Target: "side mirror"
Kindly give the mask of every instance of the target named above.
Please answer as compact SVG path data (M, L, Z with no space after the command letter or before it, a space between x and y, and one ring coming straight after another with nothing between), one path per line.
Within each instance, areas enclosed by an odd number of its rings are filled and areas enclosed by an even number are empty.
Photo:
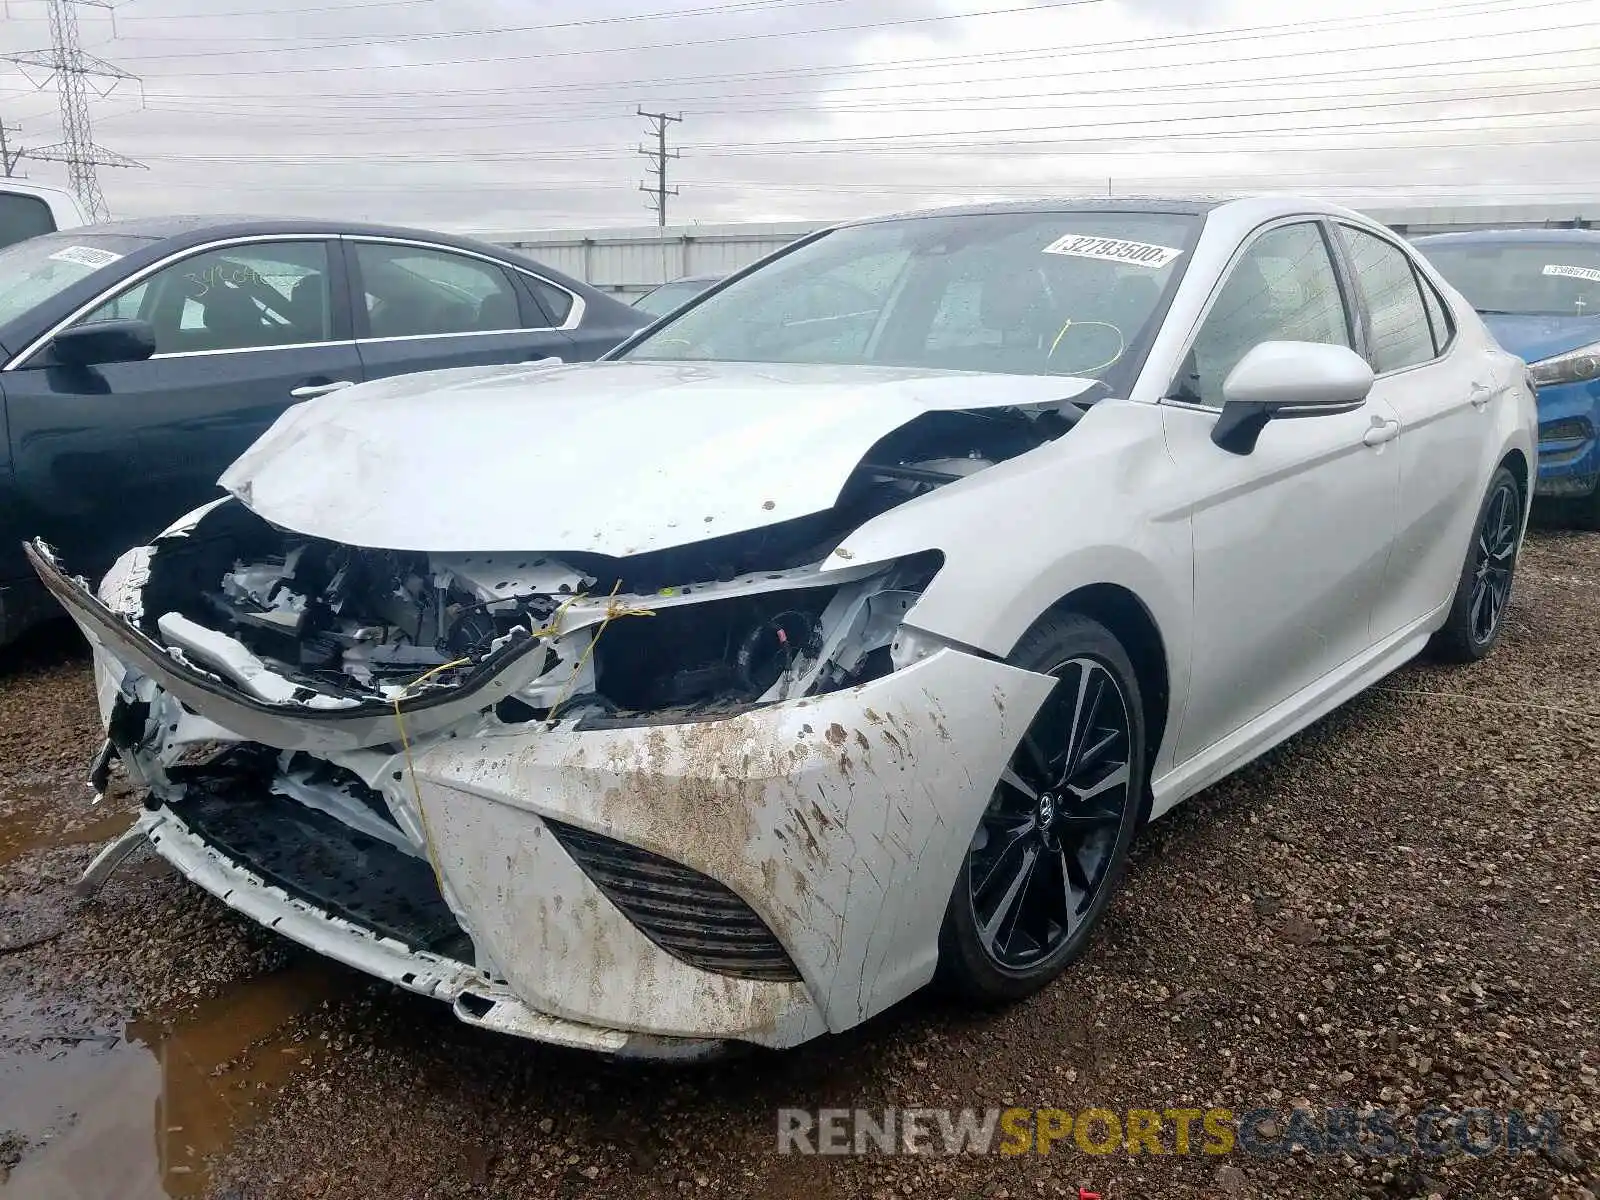
M1217 446L1237 455L1253 452L1260 433L1268 421L1348 413L1363 406L1376 378L1368 362L1348 348L1331 344L1268 340L1252 348L1230 372L1223 384L1223 408L1210 437Z
M147 321L136 319L115 319L74 326L59 332L50 343L55 361L64 366L83 367L107 363L141 361L149 358L157 351L154 330Z

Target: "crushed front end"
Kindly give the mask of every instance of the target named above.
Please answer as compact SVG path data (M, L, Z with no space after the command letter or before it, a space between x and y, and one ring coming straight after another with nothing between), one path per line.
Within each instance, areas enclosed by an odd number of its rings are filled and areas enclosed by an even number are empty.
M36 571L92 641L109 744L147 800L140 828L160 855L227 904L306 946L405 988L447 1001L461 1019L493 1030L620 1055L690 1057L732 1040L781 1047L854 1025L928 982L947 899L990 786L1052 681L920 633L904 620L940 564L938 552L859 566L828 559L848 510L746 535L614 560L590 554L411 553L344 546L279 529L230 499L211 506L120 560L95 592L38 543L27 548ZM926 487L904 470L872 486Z

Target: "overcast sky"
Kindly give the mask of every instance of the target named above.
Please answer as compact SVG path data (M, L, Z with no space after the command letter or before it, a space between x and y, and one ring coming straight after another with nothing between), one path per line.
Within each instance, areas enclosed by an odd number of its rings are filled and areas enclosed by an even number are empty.
M839 0L287 0L121 0L114 11L79 8L83 48L142 77L91 103L97 142L147 163L148 171L101 169L101 181L114 215L185 211L323 214L486 232L648 223L638 107L684 114L671 130L672 223L836 218L976 198L1069 193L1300 190L1373 205L1465 200L1594 202L1600 195L1599 0L1346 0L1338 6L1297 0ZM0 62L0 117L33 146L60 138L55 96ZM0 53L49 45L43 0L1 0ZM24 161L21 169L44 183L64 180L62 166Z

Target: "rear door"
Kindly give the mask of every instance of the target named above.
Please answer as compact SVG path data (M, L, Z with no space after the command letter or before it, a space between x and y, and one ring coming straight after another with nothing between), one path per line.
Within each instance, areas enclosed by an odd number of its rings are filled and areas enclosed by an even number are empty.
M1367 357L1378 377L1371 396L1391 408L1402 424L1396 448L1400 472L1400 495L1395 546L1387 565L1374 616L1374 639L1389 636L1448 602L1456 587L1484 488L1485 435L1494 405L1508 401L1497 390L1489 361L1455 349L1455 328L1446 304L1397 242L1365 228L1338 223L1338 238L1362 302Z
M333 299L343 293L340 262L332 239L280 237L241 240L192 251L108 296L73 323L134 316L151 322L158 350L150 360L74 368L53 365L47 346L5 377L18 492L32 508L28 531L56 544L74 568L99 573L127 547L145 542L178 516L218 494L217 477L284 409L302 399L360 381L360 366L349 328L349 313Z
M343 242L350 270L352 305L358 349L366 376L373 378L458 366L574 358L573 341L560 327L573 315L574 297L551 284L537 290L523 274L487 257L433 244L396 239L348 237Z

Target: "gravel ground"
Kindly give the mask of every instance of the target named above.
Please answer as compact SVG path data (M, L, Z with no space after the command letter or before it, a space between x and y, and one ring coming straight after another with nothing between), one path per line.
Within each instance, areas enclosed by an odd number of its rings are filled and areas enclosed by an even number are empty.
M96 901L79 904L68 886L101 841L130 820L135 800L121 790L91 811L80 780L96 740L89 669L68 638L38 641L0 668L0 1192L21 1197L204 1194L236 1198L655 1196L827 1198L1076 1196L1083 1186L1107 1199L1216 1196L1594 1198L1600 1174L1600 536L1542 531L1529 543L1503 642L1488 662L1468 669L1412 665L1257 764L1183 806L1147 834L1095 947L1065 978L1030 1001L997 1013L967 1013L934 996L918 997L857 1031L791 1052L691 1070L633 1069L472 1032L439 1007L322 963L242 921L150 860L126 867ZM1563 1140L1555 1153L1378 1161L1335 1154L1250 1157L1083 1155L1064 1142L1052 1155L794 1157L774 1153L778 1107L1011 1106L1072 1108L1378 1106L1410 1117L1431 1106L1560 1113Z

